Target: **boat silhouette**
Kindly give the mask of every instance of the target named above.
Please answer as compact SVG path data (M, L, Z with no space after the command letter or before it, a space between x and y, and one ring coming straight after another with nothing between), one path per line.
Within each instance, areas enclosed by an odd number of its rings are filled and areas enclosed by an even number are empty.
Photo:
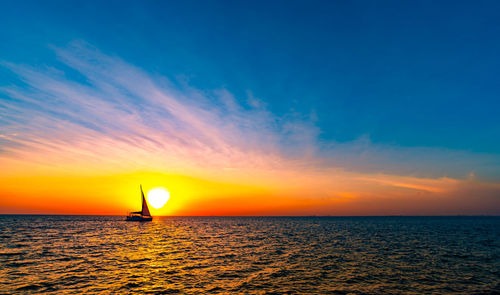
M130 212L128 216L126 217L126 221L152 221L152 217L149 211L148 205L147 203L142 189L142 185L140 185L141 194L142 200L142 210L140 211L134 212Z

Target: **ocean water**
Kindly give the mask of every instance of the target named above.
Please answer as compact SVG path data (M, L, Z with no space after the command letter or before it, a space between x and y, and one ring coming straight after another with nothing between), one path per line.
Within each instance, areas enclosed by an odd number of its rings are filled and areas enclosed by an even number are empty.
M148 223L124 222L123 217L103 216L5 216L0 216L0 294L38 293L101 293L212 294L216 293L235 294L430 294L500 294L500 217L213 217L163 217Z

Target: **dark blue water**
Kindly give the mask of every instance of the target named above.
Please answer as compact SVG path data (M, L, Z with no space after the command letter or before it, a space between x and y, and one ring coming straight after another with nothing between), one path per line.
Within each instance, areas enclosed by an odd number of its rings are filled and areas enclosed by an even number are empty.
M500 294L500 217L495 217L310 217L296 218L173 217L157 218L151 223L132 223L123 221L123 217L89 216L0 216L0 293L128 293L203 293L346 294L385 294L389 293L440 294Z

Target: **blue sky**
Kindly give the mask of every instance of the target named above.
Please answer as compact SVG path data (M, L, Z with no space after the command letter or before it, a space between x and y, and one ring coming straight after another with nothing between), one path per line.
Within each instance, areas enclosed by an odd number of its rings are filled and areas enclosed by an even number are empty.
M494 1L421 1L412 3L401 1L109 1L5 1L0 12L0 59L4 66L0 72L0 86L12 89L14 84L26 91L41 86L26 78L26 68L13 71L15 67L26 66L39 72L62 71L67 82L86 84L88 78L69 64L64 53L97 51L137 67L158 81L166 80L177 92L187 96L195 90L203 94L204 103L221 110L221 118L232 116L220 91L226 91L247 116L257 105L274 119L262 124L280 136L273 136L284 153L291 155L306 153L311 144L322 165L339 165L350 169L438 177L445 175L464 178L473 173L486 179L498 181L500 174L499 162L500 128L499 118L500 32L499 3ZM10 95L3 92L3 101L13 100ZM294 122L293 128L287 128L287 122ZM36 90L30 94L42 97Z

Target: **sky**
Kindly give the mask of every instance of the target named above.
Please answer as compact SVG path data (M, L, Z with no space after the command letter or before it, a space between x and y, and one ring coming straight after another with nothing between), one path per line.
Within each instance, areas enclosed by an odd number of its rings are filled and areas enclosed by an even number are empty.
M20 1L3 1L0 17L0 214L124 214L139 207L139 183L147 190L164 186L172 196L164 208L151 210L157 215L500 215L500 57L500 17L500 3L491 1L264 1Z

